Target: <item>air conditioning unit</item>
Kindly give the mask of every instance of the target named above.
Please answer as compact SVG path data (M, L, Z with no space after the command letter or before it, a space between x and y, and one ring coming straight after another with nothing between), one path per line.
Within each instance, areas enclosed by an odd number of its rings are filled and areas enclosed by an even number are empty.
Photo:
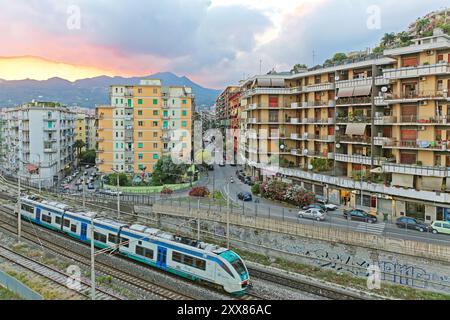
M425 131L426 129L426 127L424 126L419 126L418 129L418 131Z
M427 79L427 77L423 76L424 77L420 77L420 81L426 81Z

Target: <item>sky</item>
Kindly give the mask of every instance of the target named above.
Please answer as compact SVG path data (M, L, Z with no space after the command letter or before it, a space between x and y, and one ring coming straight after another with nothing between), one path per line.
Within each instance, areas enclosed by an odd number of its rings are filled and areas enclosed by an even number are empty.
M245 77L272 70L289 71L295 63L303 63L311 66L319 64L337 52L349 52L375 46L386 32L396 32L404 30L413 21L431 11L444 8L448 2L443 0L166 0L36 0L0 0L0 32L3 44L0 48L0 79L9 80L29 79L43 80L57 76L71 81L100 75L141 76L167 71L188 77L203 86L220 89L228 85L236 84Z

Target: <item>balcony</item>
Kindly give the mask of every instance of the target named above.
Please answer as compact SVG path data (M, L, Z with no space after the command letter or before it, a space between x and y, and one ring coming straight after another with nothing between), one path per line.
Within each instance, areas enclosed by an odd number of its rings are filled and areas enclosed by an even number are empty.
M247 121L248 124L256 124L257 123L257 119L255 118L248 118Z
M333 107L335 106L335 102L334 100L330 100L328 101L316 101L302 102L302 108L324 108Z
M447 63L437 63L439 64L428 65L424 65L413 67L406 67L395 69L387 69L383 70L384 77L387 79L399 79L414 78L431 75L441 75L450 74L450 65Z
M58 130L54 127L50 128L48 127L44 127L44 131L49 132L55 132Z
M105 139L101 137L97 137L96 139L95 137L95 141L100 143L105 141Z
M321 84L316 84L310 85L303 87L303 92L309 93L310 92L324 91L335 90L335 84L333 83L323 83Z
M276 88L261 87L257 88L253 88L243 92L242 97L244 98L255 95L289 95L298 94L302 92L302 87L282 88Z
M335 153L335 160L337 161L349 163L368 165L369 167L371 164L372 158L368 156L360 155L353 155ZM394 161L396 160L383 157L374 157L374 165L378 165L378 166L385 162Z
M397 122L397 117L391 116L379 116L374 119L376 125L388 125L393 124Z
M404 124L425 125L448 124L447 122L447 118L445 117L441 117L437 116L433 117L426 117L415 115L407 115L405 116L401 116L400 119L399 124Z
M352 116L354 117L339 116L338 118L337 116L336 123L339 124L360 123L365 123L369 124L371 123L371 119L370 117L362 116Z
M303 136L307 139L305 140L310 140L322 142L334 142L335 140L335 136L331 135L328 135L322 136L308 133Z
M385 94L384 101L388 103L405 103L423 101L427 100L440 99L446 99L447 95L442 91L431 90L433 91L415 91L403 92L400 94Z
M298 118L291 118L290 121L291 124L299 124L300 123Z
M296 133L292 133L290 137L291 140L294 140L305 141L306 139L305 135L300 134Z
M365 136L355 136L343 135L339 135L341 136L337 136L337 141L341 143L354 144L371 144L371 137Z
M302 107L300 105L299 102L294 102L296 103L291 103L291 108L294 109L298 109Z
M372 103L371 97L354 97L350 98L339 98L337 102L337 105L340 106L352 105L371 104L371 101Z
M169 142L171 140L170 136L164 135L163 134L162 141L165 142Z
M168 109L171 107L167 104L163 104L162 107L162 109Z
M106 162L102 159L96 159L96 164L99 165L103 164Z
M340 81L336 82L336 87L338 88L351 87L368 86L372 85L372 77L367 77L369 78L363 78L347 80ZM382 76L379 76L375 78L375 85L379 86L384 85L388 85L390 81L390 79L388 79Z
M163 126L162 129L164 131L168 131L171 129L169 127Z
M312 118L303 118L302 121L303 124L309 124L322 125L326 125L330 124L331 126L335 122L333 118L326 118L324 119L320 118L316 119Z
M258 106L257 105L255 102L254 104L252 104L248 105L248 110L256 110Z
M401 149L424 150L441 151L445 151L449 149L449 147L446 142L436 141L413 140L403 140L399 141L391 140L383 146L386 148Z
M47 153L55 153L59 151L56 149L57 148L52 147L50 148L44 148L44 152Z
M444 178L446 177L450 177L450 168L440 167L421 166L406 164L388 163L384 163L382 166L384 172L391 173L405 174L414 175L434 177L440 177Z

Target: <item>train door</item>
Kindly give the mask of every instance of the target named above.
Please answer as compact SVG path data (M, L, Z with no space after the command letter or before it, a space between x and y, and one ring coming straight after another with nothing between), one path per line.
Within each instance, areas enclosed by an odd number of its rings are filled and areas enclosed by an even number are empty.
M86 241L87 239L87 225L86 223L82 223L81 226L81 235L80 239L83 241Z
M158 267L164 270L166 270L166 269L167 263L166 265L167 257L167 248L163 247L158 247L157 264Z
M36 222L40 222L41 212L41 208L36 208L36 219L35 217Z

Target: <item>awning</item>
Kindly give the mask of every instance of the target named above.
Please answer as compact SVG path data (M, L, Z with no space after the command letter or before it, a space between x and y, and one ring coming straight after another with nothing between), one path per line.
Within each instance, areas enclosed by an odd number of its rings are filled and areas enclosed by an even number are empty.
M403 187L412 188L414 187L414 176L412 175L396 174L392 174L392 185L395 186L399 186Z
M421 188L422 189L433 191L440 191L443 183L443 178L435 177L422 177Z
M352 97L355 89L354 87L349 87L345 88L340 88L337 95L338 97L339 98Z
M356 87L354 91L353 96L366 96L370 95L372 90L372 86L359 86L361 87Z
M366 128L367 125L366 124L354 123L349 123L351 124L347 124L346 133L344 134L349 135L364 135Z
M263 79L259 78L257 79L258 85L258 86L263 87L270 87L271 85L271 81L270 77L269 79Z
M283 79L271 79L272 88L273 87L284 87L285 85L285 80Z

